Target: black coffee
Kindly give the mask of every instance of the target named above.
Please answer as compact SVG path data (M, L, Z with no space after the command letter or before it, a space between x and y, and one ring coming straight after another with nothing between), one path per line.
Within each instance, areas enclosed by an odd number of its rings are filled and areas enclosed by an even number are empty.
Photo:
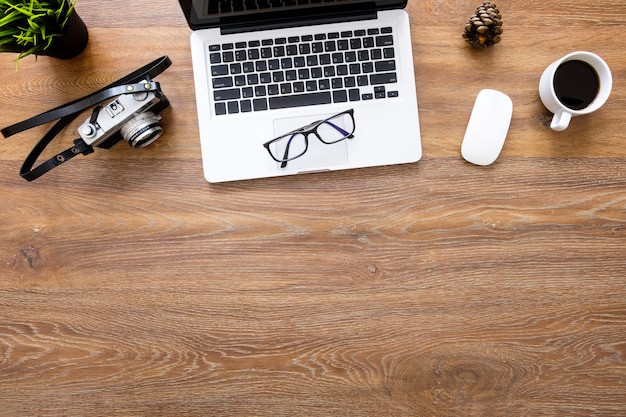
M557 69L554 76L554 89L557 97L567 107L574 110L580 110L585 108L591 104L598 94L600 85L598 75L593 67L589 64L580 60L573 60L562 63Z

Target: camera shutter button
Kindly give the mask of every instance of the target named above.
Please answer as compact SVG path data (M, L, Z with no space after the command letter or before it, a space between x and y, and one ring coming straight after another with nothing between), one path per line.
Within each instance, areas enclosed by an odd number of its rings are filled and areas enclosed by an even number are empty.
M95 136L97 131L96 127L92 124L85 124L85 125L81 127L81 132L80 132L82 136L87 138L91 138Z

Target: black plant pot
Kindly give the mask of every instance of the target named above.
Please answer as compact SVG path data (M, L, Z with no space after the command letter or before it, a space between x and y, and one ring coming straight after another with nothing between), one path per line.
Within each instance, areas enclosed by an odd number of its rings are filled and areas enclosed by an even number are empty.
M74 9L71 14L65 34L48 48L37 55L42 55L62 59L70 59L77 56L86 48L88 41L88 33L87 28L84 22L80 17Z

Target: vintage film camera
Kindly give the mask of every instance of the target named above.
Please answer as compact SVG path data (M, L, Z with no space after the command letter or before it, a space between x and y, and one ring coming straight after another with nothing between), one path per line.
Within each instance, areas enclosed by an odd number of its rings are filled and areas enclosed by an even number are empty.
M9 137L15 134L49 122L56 121L30 152L20 170L20 176L28 181L33 181L57 166L80 154L87 155L94 152L94 147L109 149L124 139L131 147L141 148L150 144L160 137L163 132L160 114L171 105L161 90L160 84L152 80L172 64L168 56L163 56L146 65L94 93L9 126L0 130L4 137ZM73 140L73 146L57 154L51 158L35 166L40 156L53 139L83 112L93 107L92 115L78 127L79 138ZM99 103L109 102L104 106Z
M91 117L78 127L78 133L87 145L108 149L124 139L131 147L140 148L147 146L160 137L163 132L160 113L169 107L169 102L163 93L159 90L122 94L104 107L99 106L94 109ZM147 81L143 79L142 83L149 85Z

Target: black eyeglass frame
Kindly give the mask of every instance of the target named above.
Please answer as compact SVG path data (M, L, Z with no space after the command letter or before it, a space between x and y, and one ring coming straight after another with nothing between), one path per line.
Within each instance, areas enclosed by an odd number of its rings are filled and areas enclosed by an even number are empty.
M263 144L273 160L281 164L281 168L284 168L287 164L287 162L298 158L305 154L308 149L308 138L310 134L314 134L322 143L330 145L349 139L353 138L356 127L354 116L354 109L349 109L322 120L316 121L302 127L286 133ZM299 154L292 157L279 159L275 157L270 148L273 143L281 140L285 140L286 137L291 136L288 140L286 147L285 154L288 154L291 141L295 136L300 134L304 136L305 144L304 150ZM328 124L337 130L344 136L338 140L330 141L324 141L316 129L324 123ZM349 133L342 128L329 121L345 114L351 115L352 123L352 129Z

